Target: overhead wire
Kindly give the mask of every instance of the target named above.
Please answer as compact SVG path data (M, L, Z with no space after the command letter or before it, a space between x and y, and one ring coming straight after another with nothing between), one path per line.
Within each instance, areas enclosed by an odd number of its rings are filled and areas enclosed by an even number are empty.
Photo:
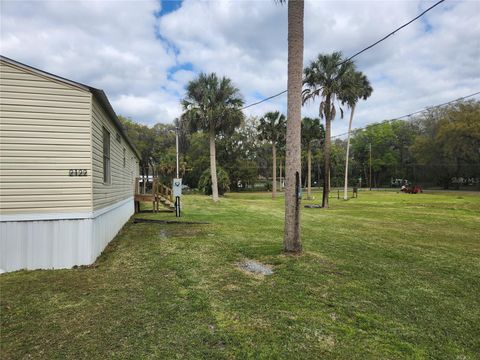
M420 110L404 115L379 122L364 126L365 127L358 128L351 130L351 133L368 128L374 127L380 125L398 120L409 117L427 111L427 110L439 108L447 105L467 99L480 94L480 91L479 91L472 94L468 95L446 102L436 105L432 106L428 106ZM331 139L338 138L349 134L349 131L333 136L332 135Z
M370 45L356 53L338 64L336 66L340 66L356 57L366 51L387 39L388 38L393 35L400 30L404 28L412 23L424 15L431 10L445 1L446 0L441 0L436 3L418 15L414 18L393 31L388 34L382 38Z
M399 31L412 23L440 4L446 0L439 0L439 1L406 23L397 28L385 36L346 59L338 64L336 66L340 66L348 61L349 61L366 51L372 48L385 40ZM251 107L255 106L272 99L284 94L288 92L288 89L266 98L253 103L246 105L239 110L244 110Z
M277 94L273 95L269 97L256 102L243 107L241 110L248 109L246 108L252 107L259 104L269 100L273 98L277 97L287 92L288 92L288 90L284 90Z

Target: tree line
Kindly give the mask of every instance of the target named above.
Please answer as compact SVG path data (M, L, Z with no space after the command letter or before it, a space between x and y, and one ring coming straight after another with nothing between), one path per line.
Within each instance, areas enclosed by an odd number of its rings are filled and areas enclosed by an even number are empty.
M404 179L422 186L449 189L479 189L480 167L480 101L470 100L439 108L428 110L412 119L379 122L352 132L350 143L348 186L377 187L395 186L395 179ZM275 198L278 187L282 190L285 174L285 148L286 116L277 111L267 113L262 117L245 117L232 132L219 134L215 137L217 173L220 178L218 192L253 190L269 190ZM198 188L211 195L210 170L210 135L205 132L191 132L179 121L173 124L159 124L149 127L120 116L125 129L141 154L141 172L143 176L153 175L160 176L165 183L170 183L175 175L175 130L179 127L180 151L180 172L185 184L192 188ZM302 121L301 131L302 145L302 185L306 190L306 197L311 198L311 187L324 185L325 129L319 118L304 117ZM330 184L335 187L343 187L345 183L345 169L348 139L337 139L331 142ZM370 148L372 176L370 180Z

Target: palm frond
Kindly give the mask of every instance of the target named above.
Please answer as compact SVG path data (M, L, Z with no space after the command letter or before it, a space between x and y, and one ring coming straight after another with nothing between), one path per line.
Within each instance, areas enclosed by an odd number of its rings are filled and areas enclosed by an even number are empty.
M224 77L220 79L215 73L208 74L202 73L196 79L189 82L187 86L186 96L181 102L184 112L182 115L182 121L190 123L188 127L191 131L203 130L208 132L212 125L217 132L222 132L229 133L243 121L243 115L241 108L244 103L239 91L232 83L230 79Z
M326 105L325 101L321 101L319 109L319 115L321 119L323 119L325 114L325 118L326 117L325 110L325 103Z

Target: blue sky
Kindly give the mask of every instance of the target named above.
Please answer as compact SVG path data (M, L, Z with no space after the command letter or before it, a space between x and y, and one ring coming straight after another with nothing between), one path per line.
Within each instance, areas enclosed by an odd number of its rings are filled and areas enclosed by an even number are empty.
M1 7L0 52L5 56L71 79L104 89L117 113L151 125L157 122L170 122L181 113L180 101L187 83L202 71L230 77L242 93L247 104L286 89L287 45L287 8L270 1L160 1L154 0L128 1L75 1L63 2L2 0ZM369 77L374 89L372 97L358 105L354 127L408 113L480 90L480 1L451 1L439 5L424 17L356 59L357 67ZM434 1L317 1L305 1L305 64L319 54L340 50L346 55L350 55L377 40L432 5ZM258 116L269 110L286 110L286 95L247 110L247 115ZM318 111L318 102L302 108L304 116L315 116ZM333 125L333 134L345 132L346 122L337 118Z
M181 7L182 3L182 1L170 0L162 0L161 3L161 10L159 14L158 15L159 17L175 11L179 9Z

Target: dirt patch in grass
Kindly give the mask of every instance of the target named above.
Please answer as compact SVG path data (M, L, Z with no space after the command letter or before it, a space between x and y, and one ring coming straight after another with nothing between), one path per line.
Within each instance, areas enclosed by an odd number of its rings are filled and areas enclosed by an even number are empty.
M248 274L252 275L260 276L260 277L273 275L272 266L263 264L253 260L245 260L237 264L238 268L244 272Z
M205 225L195 224L183 224L175 223L177 224L154 223L133 223L134 227L139 227L140 233L144 229L155 229L158 235L158 239L165 240L171 238L191 238L202 237L206 236L205 229Z

